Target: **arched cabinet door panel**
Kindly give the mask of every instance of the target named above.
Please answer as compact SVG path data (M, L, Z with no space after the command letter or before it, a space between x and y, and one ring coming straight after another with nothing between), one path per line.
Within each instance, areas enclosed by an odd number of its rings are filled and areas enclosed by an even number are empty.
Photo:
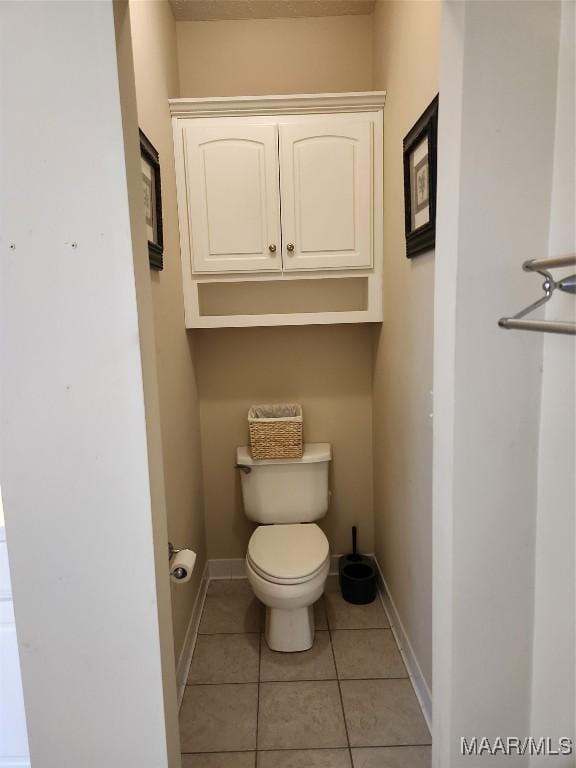
M352 119L348 116L331 115L326 117L312 116L295 123L279 124L283 247L284 270L363 268L371 267L373 262L373 124L369 118Z
M276 124L250 124L249 120L237 120L232 124L213 120L210 125L188 125L183 130L184 163L188 213L187 222L193 272L208 272L281 271L280 214Z

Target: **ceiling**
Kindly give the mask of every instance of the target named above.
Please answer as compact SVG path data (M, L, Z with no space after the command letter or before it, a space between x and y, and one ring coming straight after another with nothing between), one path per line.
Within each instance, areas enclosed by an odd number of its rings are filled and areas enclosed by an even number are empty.
M224 20L229 19L284 18L312 17L368 14L372 12L375 4L375 0L170 0L176 21Z

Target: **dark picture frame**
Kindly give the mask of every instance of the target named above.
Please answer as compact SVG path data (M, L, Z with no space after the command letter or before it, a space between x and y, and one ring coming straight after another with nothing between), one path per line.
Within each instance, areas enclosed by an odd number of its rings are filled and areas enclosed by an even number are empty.
M439 96L436 96L403 140L405 223L406 257L411 258L434 248L435 244L436 224L437 151L437 129Z
M143 187L148 244L149 262L151 268L160 272L163 268L163 232L161 186L159 155L157 151L141 129L139 129Z

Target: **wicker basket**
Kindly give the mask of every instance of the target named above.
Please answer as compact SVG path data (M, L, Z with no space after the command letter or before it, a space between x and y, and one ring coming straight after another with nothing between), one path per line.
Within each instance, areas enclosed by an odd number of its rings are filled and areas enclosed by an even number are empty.
M252 458L257 459L301 458L303 454L303 422L302 409L299 404L278 404L274 405L256 405L249 408L248 416L251 450Z

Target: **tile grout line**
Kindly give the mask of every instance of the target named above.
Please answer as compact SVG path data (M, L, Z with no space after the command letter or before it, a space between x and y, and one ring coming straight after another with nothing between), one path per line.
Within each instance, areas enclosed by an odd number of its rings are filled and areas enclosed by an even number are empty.
M372 677L349 678L343 677L302 678L286 679L273 679L260 681L264 684L272 683L276 685L279 684L305 683L328 682L340 681L345 682L364 682L394 680L409 680L408 675L402 676ZM248 681L208 683L187 683L186 687L192 687L196 688L203 687L222 686L226 685L233 686L257 684L258 680L246 680Z
M328 614L328 607L325 600L326 616L326 621L328 628L330 643L330 647L332 652L336 674L336 679L338 687L339 697L341 706L345 732L346 736L350 768L353 768L353 760L347 721L343 698L337 661L332 638L332 630Z
M381 631L394 633L391 627L367 626L363 627L335 627L333 631L357 632L362 631ZM254 631L245 631L243 632L198 632L199 636L205 637L216 636L243 635L248 634L259 634ZM318 629L317 632L324 632L329 631L326 629Z
M312 751L334 751L343 750L348 751L348 747L275 747L256 750L261 753L270 752L289 752ZM427 748L431 747L431 742L419 744L397 744L375 745L367 745L355 747L355 749L363 750L374 749L396 749ZM249 754L257 751L252 749L235 749L233 750L216 750L200 752L181 752L182 755L212 755Z
M258 646L259 651L258 656L258 671L257 694L256 724L256 733L254 759L254 768L257 768L258 760L258 749L259 745L258 741L260 713L261 676L262 650L262 632L260 632L258 638L259 645Z

